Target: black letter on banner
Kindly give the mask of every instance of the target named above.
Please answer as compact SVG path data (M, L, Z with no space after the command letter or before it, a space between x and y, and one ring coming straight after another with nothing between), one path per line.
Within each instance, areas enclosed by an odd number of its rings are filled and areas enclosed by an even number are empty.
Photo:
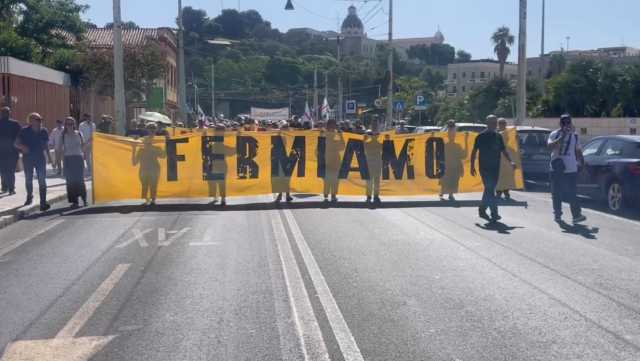
M178 139L166 139L167 165L167 181L173 182L178 180L178 162L184 162L186 158L184 155L177 155L177 143L188 143L190 138L180 138Z
M443 138L439 138L429 137L426 142L425 168L427 177L431 179L438 179L444 177L445 167L445 144Z
M317 178L324 178L326 174L326 137L318 137L317 152Z
M404 144L399 156L396 156L395 146L393 140L385 140L383 144L383 153L382 157L383 163L383 179L389 181L390 177L389 167L391 167L396 180L402 180L403 178L405 167L407 170L408 179L415 179L414 167L411 163L408 151L409 147L414 141L414 139L407 139Z
M285 177L291 177L297 162L298 163L297 176L300 177L305 177L306 155L306 138L303 136L295 136L292 151L288 157L286 151L282 137L278 136L272 136L271 139L272 146L271 155L271 177L280 177L280 170L282 169Z
M370 174L367 160L364 148L364 143L362 140L350 139L349 138L344 155L339 174L339 179L344 179L348 178L349 173L357 171L360 173L362 180L370 180ZM352 168L351 165L355 153L359 167Z
M224 180L226 175L223 173L213 173L214 163L215 161L225 162L225 154L218 153L214 153L214 147L216 144L224 144L224 136L202 136L202 148L203 170L203 177L204 181L219 181Z
M253 160L257 155L258 147L258 143L255 138L246 136L237 136L237 173L239 179L257 179L259 176L259 165Z

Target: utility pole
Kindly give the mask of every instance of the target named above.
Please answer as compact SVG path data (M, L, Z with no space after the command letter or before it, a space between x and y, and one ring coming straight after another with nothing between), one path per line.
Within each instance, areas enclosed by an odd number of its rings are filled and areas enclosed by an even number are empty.
M211 107L211 112L212 120L214 120L215 122L216 117L215 96L215 62L212 61L211 68L211 96L212 100Z
M343 121L343 91L342 78L341 55L341 35L338 35L338 39L337 41L338 47L337 51L338 71L338 101L337 108L338 106L337 117L337 121Z
M178 64L179 72L178 76L179 80L179 87L178 91L179 99L179 117L182 122L187 123L186 109L187 105L186 98L186 74L185 65L186 61L184 51L184 40L183 15L182 0L178 0Z
M527 64L526 57L527 35L527 0L520 0L519 17L519 21L520 25L518 46L519 50L518 65L518 71L517 112L516 125L521 125L524 123L527 113L526 107L527 105L526 98Z
M318 108L319 110L318 101L318 78L317 67L315 67L314 70L314 91L313 108L314 106L313 115L313 120L314 122L318 121L319 117L318 116Z
M328 72L325 72L324 75L324 98L322 106L324 110L325 114L329 115L328 114L329 110L328 107L326 110L324 107L326 103L328 106ZM327 117L323 117L323 121L324 119L326 122Z
M540 55L541 59L541 61L545 53L545 36L546 16L546 0L542 0L542 24L541 45L541 51Z
M389 41L389 52L388 63L389 79L388 96L387 117L387 121L386 128L389 127L393 119L393 104L394 82L393 64L394 60L393 35L393 0L389 0Z
M114 52L114 89L115 113L116 133L122 135L125 133L126 116L126 106L124 80L124 66L123 53L122 34L121 13L120 0L113 0L113 30Z

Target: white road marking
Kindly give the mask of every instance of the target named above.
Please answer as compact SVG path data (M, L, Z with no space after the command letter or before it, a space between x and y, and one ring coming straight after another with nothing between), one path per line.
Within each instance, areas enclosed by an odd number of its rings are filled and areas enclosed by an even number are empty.
M163 241L158 243L159 246L162 247L170 246L173 242L181 237L191 230L191 228L190 227L186 227L178 231L172 231L166 232L173 235L166 241Z
M18 240L11 244L5 247L0 249L0 257L2 257L23 245L24 244L43 234L64 222L64 220L59 220L47 225L43 228L39 230L28 238L22 240Z
M164 242L166 239L166 233L165 228L158 228L158 241L160 242Z
M292 213L288 208L283 211L293 235L295 241L298 247L324 310L344 358L347 361L364 361L363 357L351 332L336 302L304 237Z
M62 330L59 331L55 338L73 338L81 329L91 317L113 289L131 265L129 264L119 264L110 275L94 292L90 297L67 323Z
M189 246L200 247L213 246L217 246L221 244L217 242L192 242L188 244L190 245Z
M290 307L291 318L294 324L297 337L301 348L301 352L304 360L316 360L329 361L330 359L319 325L314 313L306 288L296 261L281 218L278 212L271 212L270 215L275 242L278 253L280 264L283 270L283 276L288 300ZM279 310L278 325L281 336L282 359L289 360L298 360L295 350L297 345L289 345L284 336L289 314L280 307L275 308ZM272 280L276 280L275 272L271 266ZM280 302L276 300L276 307Z
M582 207L582 211L588 213L594 214L602 216L619 221L622 221L636 226L640 226L640 222L632 220L622 217L610 214L605 212L592 209L588 208ZM537 197L523 192L518 192L517 195L522 195L528 198L549 203L552 203L551 196L548 198Z
M140 246L144 248L149 246L145 239L144 238L145 235L153 231L154 230L150 228L143 231L141 231L137 229L133 229L132 232L134 236L126 241L116 246L116 248L122 248L126 247L135 241L137 241Z

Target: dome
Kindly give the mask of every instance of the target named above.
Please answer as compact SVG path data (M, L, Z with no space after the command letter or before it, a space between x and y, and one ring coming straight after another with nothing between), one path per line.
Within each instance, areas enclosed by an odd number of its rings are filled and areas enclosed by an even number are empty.
M435 33L434 37L438 42L443 43L445 39L443 33L439 30Z
M348 11L349 11L348 15L344 21L343 20L342 27L343 31L346 29L355 28L360 29L364 29L364 26L362 22L358 16L356 7L352 5L352 6L349 7Z

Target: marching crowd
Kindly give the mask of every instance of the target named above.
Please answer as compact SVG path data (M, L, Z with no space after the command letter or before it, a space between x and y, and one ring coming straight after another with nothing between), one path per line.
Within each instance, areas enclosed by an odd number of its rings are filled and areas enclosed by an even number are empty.
M15 173L20 161L25 172L26 206L33 203L33 179L35 174L39 190L41 211L48 211L46 175L47 163L52 165L57 175L65 175L68 201L74 207L78 207L80 199L86 207L87 193L84 181L85 175L91 173L92 163L92 142L94 132L112 133L114 129L111 117L104 115L99 123L95 123L89 114L84 114L79 124L72 116L56 121L56 125L49 133L43 125L43 118L37 113L28 114L26 127L21 127L17 121L11 119L11 108L4 107L0 109L0 172L2 184L2 192L9 196L15 195ZM513 173L509 176L500 176L514 170L516 165L505 145L506 120L491 115L486 118L487 130L477 136L471 152L470 175L482 177L484 189L478 216L492 222L496 222L501 219L498 210L498 199L503 195L510 200L509 190L515 188ZM576 183L577 173L583 161L577 134L571 123L571 116L563 115L560 121L560 128L550 135L548 145L552 153L550 168L553 206L556 222L562 221L562 201L570 203L574 224L584 221L576 194ZM198 121L197 131L205 129L259 131L296 129L300 130L321 129L330 132L347 132L356 134L379 135L379 121L376 117L371 121L369 129L360 121L348 121L304 122L296 117L289 120L259 122L247 117L233 120ZM469 152L455 142L456 136L455 120L448 122L447 158L445 162L446 174L440 181L441 188L440 199L445 200L444 195L448 193L448 200L454 201L464 169L464 162ZM132 121L125 135L136 138L154 136L170 136L169 130L162 124ZM367 186L367 202L380 203L380 182L370 182ZM324 202L337 202L337 187L325 186ZM147 204L155 204L157 190L152 185L149 196L144 190L143 198L147 198ZM289 189L283 189L276 196L276 203L281 201L285 192L287 202L293 201ZM222 206L226 203L226 195L223 186L220 192ZM396 129L397 133L406 133L401 124Z

